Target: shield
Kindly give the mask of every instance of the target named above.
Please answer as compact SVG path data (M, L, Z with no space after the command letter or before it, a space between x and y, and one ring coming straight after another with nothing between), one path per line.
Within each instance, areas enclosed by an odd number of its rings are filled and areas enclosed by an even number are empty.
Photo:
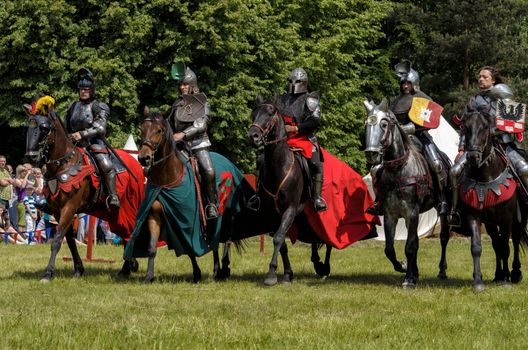
M199 118L204 116L205 110L205 104L207 101L207 97L202 92L197 94L189 94L181 95L182 100L178 105L176 112L176 119L183 122L192 122Z
M514 101L507 99L499 99L497 102L496 123L496 127L500 130L504 131L508 133L522 133L524 130L526 110L526 104L518 103Z
M413 99L411 108L408 113L410 120L416 124L428 129L434 129L438 127L440 122L441 115L443 110L443 107L433 101L420 97L414 97Z

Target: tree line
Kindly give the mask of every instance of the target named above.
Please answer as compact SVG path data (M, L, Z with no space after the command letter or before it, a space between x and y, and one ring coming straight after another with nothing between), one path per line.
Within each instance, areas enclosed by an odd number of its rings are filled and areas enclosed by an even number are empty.
M197 73L199 86L210 100L213 116L210 132L214 149L226 155L246 172L254 167L255 155L246 142L246 131L251 123L250 113L257 93L268 97L285 92L289 73L294 67L304 67L309 75L311 88L321 92L323 126L318 135L323 146L363 174L367 169L360 149L365 113L361 102L366 98L376 100L397 95L399 86L391 68L402 59L410 59L422 78L422 89L445 107L447 118L461 110L468 96L475 91L475 75L479 66L493 65L503 72L520 100L528 103L528 25L527 20L528 6L524 0L421 1L355 0L201 0L191 2L180 0L2 0L0 7L0 131L18 130L0 141L0 151L14 157L24 154L23 128L25 117L20 106L41 91L56 97L58 114L63 117L70 103L77 99L75 72L81 67L89 67L95 74L98 97L111 105L111 132L108 139L116 146L122 146L130 132L137 137L144 104L161 111L167 110L178 95L177 83L170 78L170 66L177 60L183 60Z

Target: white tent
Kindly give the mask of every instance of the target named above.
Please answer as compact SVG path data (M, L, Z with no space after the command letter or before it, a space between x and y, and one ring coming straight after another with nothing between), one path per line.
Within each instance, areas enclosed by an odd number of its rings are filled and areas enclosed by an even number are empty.
M442 116L439 128L428 131L429 132L435 143L441 151L445 152L452 162L458 153L458 145L459 135ZM438 220L436 209L432 209L420 215L418 229L418 233L419 237L424 237L431 234ZM404 220L400 219L397 226L395 236L395 240L405 240L407 237L407 231ZM362 179L366 182L373 197L372 183L370 173ZM378 240L386 240L383 225L378 228ZM382 223L384 218L380 217Z
M137 161L138 157L138 148L136 144L132 135L130 133L129 136L123 148L123 150L128 151L128 153L132 155Z

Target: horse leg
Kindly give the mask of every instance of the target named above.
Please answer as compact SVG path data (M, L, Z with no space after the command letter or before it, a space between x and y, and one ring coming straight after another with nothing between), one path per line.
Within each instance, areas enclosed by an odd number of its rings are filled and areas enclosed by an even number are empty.
M502 246L500 235L496 225L489 224L485 224L486 230L491 238L492 242L492 246L494 250L496 263L494 282L498 283L502 281L504 277L503 274L502 260L501 256Z
M512 240L514 252L513 253L513 258L511 276L511 283L519 283L522 279L522 275L520 257L520 247L521 235L524 229L518 223L514 223L514 228L512 232Z
M280 249L280 252L283 263L284 273L282 281L283 284L290 284L293 280L293 272L291 268L291 265L289 260L287 243L284 240L283 244Z
M218 272L216 279L221 280L227 279L231 276L230 271L229 264L230 266L229 251L231 243L232 242L228 241L224 244L224 248L221 263L221 267Z
M397 218L393 218L386 214L384 217L385 241L385 249L384 251L386 256L393 265L395 271L399 272L404 273L406 272L407 268L404 263L398 261L396 255L394 247L394 243L395 231L397 222Z
M216 248L214 251L213 249L213 258L214 262L213 271L213 278L216 279L217 279L218 272L220 268L220 261L218 251Z
M450 238L449 226L447 220L447 215L440 215L441 229L440 237L441 249L441 259L439 263L439 269L438 278L444 280L448 278L446 273L447 267L446 252L446 248Z
M118 276L121 277L126 278L130 277L132 271L133 272L137 272L139 268L139 264L136 258L131 258L133 259L128 259L123 261L122 269L118 272ZM125 240L124 249L126 249L127 242Z
M312 250L311 261L313 262L314 268L316 272L320 277L325 278L329 276L330 272L330 258L332 246L327 244L326 247L325 261L323 264L320 260L318 252L319 245L315 243L312 243Z
M163 209L161 203L158 201L154 201L149 214L147 221L149 231L150 235L150 239L148 248L147 252L148 258L147 272L145 278L143 282L145 284L154 282L154 265L155 257L157 253L157 243L159 239L161 228L161 221L163 213L162 214Z
M499 283L507 286L511 286L510 277L509 264L508 262L510 254L510 250L509 241L511 229L511 225L500 226L500 234L499 234L501 266L502 279Z
M277 284L277 278L276 274L278 255L280 249L285 241L285 236L288 230L291 226L294 220L296 212L294 208L290 206L284 211L279 229L275 233L273 237L274 251L269 266L269 270L265 278L264 283L267 286L271 286Z
M478 293L484 291L485 287L482 278L482 274L480 264L480 259L482 252L482 248L480 230L480 219L473 217L469 219L468 226L471 232L471 252L473 260L473 287L474 291Z
M402 285L405 289L415 289L419 274L417 263L417 255L419 247L419 243L417 231L418 223L419 219L418 208L416 211L412 213L412 215L408 217L406 221L408 234L405 247L405 253L407 260L407 266L406 277Z
M72 225L74 211L71 205L67 203L62 209L60 214L59 223L58 227L51 243L51 253L49 261L45 272L43 276L40 281L44 283L51 281L53 277L56 257L61 247L62 241L64 237L65 232Z
M197 262L196 256L194 255L189 255L189 257L191 261L193 269L193 282L196 283L200 282L201 280L201 271Z
M84 269L83 264L78 251L77 246L75 239L73 228L71 225L67 230L66 234L66 238L67 244L71 253L74 266L74 271L73 278L77 278L81 277L84 273Z

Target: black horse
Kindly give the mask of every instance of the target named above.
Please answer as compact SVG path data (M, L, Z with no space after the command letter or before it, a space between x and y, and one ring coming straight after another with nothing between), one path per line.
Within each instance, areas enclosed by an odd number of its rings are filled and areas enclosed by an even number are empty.
M519 283L522 279L521 265L519 255L520 243L526 244L528 240L528 233L526 229L528 213L526 203L516 191L516 183L499 144L495 144L492 132L494 125L494 119L478 113L465 116L462 120L463 126L462 131L465 135L466 141L466 154L467 160L464 170L460 193L462 201L460 201L462 222L471 235L471 249L473 260L473 287L476 292L480 292L485 289L480 266L480 258L482 250L481 237L481 222L485 225L487 231L491 238L496 257L495 281L502 284ZM510 250L509 244L510 234L512 239L514 251L511 275L508 266Z
M287 136L284 126L284 121L280 115L276 100L266 102L259 96L257 100L257 106L252 112L253 123L249 129L248 136L250 142L255 148L264 145L264 163L261 168L260 183L258 192L262 202L260 208L261 217L265 218L267 226L267 232L274 231L273 237L274 251L264 283L269 286L277 284L277 277L276 272L278 255L279 251L283 260L284 270L283 283L290 283L293 278L293 273L288 256L288 249L284 238L298 215L302 213L305 205L309 199L305 186L303 171L293 151L291 151L287 143ZM312 260L316 273L324 278L330 274L330 258L332 247L326 243L326 254L324 263L321 262L318 253L318 248L325 243L304 224L298 240L312 244Z
M403 283L403 288L415 288L419 275L417 256L419 241L417 231L419 219L419 214L433 208L437 202L432 181L432 175L426 160L400 127L395 116L388 108L387 100L385 98L377 107L370 102L364 102L368 114L365 125L365 155L368 163L372 165L382 164L383 168L377 184L383 202L385 238L385 254L393 265L395 270L407 274ZM396 226L399 218L404 218L408 232L405 249L407 263L403 264L397 260L394 245L394 238ZM441 242L442 250L439 277L446 278L446 248L449 238L449 229L446 216L441 214ZM450 164L446 155L440 152L443 158L445 185L447 189L448 170Z

